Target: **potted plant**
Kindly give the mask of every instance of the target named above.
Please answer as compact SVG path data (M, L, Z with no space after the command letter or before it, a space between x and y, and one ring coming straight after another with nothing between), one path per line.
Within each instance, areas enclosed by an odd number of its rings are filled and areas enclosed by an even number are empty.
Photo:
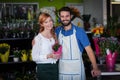
M14 49L13 52L13 56L14 54L13 60L14 62L18 62L21 56L21 51L17 49Z
M10 45L6 43L1 43L0 46L0 54L1 62L8 62L9 55L10 51Z
M107 22L107 25L105 26L104 33L102 36L105 37L116 37L120 36L119 32L120 34L120 25L119 27L120 24L118 20L118 17L115 16L111 17L112 16L108 17L109 18Z
M21 60L24 62L28 60L28 54L26 50L24 49L22 50L21 51Z

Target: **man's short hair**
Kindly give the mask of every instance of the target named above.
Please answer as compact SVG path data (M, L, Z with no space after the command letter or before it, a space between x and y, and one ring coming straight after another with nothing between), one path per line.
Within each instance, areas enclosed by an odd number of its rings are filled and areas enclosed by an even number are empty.
M71 9L70 8L66 6L67 7L61 7L63 8L59 9L59 16L61 11L66 11L70 12L71 15Z

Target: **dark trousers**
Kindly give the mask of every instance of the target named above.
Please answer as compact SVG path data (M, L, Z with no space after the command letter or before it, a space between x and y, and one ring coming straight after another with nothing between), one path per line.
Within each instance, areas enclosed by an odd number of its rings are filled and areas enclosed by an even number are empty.
M40 80L58 80L58 63L54 64L37 64L37 79Z

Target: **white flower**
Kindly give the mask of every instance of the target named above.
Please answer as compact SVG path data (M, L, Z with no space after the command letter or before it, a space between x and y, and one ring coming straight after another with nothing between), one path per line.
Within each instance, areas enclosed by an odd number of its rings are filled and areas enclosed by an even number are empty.
M41 8L40 11L42 13L46 13L50 14L51 12L49 9L45 8Z
M52 18L55 24L56 20L55 11L55 7L42 7L44 8L40 8L37 13L38 13L38 17L40 13L48 13Z

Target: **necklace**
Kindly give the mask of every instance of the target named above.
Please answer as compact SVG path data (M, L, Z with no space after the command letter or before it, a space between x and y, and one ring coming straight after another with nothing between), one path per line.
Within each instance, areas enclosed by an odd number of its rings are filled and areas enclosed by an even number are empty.
M42 36L47 39L51 42L52 40L52 35L50 34L46 34L42 33Z

